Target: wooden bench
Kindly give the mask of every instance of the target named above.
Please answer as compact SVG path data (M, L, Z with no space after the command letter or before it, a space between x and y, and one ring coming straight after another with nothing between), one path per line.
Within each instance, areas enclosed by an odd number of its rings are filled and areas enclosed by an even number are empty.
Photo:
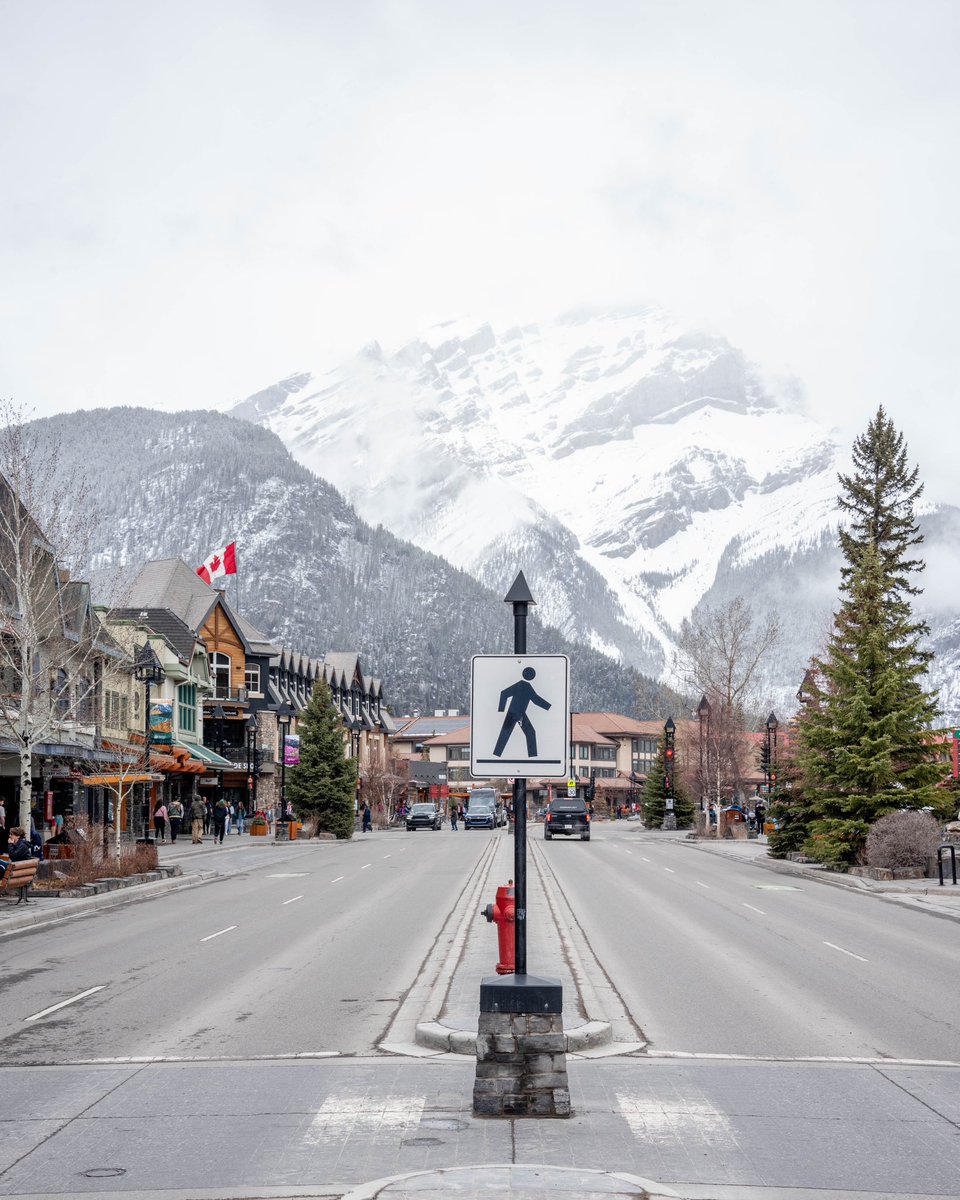
M8 894L14 890L18 890L18 898L16 904L29 903L28 892L36 876L40 860L32 859L18 861L9 863L0 882L0 895Z

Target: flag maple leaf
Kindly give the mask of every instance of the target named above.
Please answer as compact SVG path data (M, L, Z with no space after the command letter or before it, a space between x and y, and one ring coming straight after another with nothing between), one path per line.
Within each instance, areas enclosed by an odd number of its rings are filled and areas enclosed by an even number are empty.
M218 571L221 564L220 556L215 554L210 562L210 567L213 572Z

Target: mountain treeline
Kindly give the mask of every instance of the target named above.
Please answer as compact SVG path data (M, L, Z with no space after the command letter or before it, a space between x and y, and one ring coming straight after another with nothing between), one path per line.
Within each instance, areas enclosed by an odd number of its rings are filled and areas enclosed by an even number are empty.
M277 436L262 428L212 411L166 414L125 407L64 414L36 423L40 434L56 441L65 471L81 468L91 482L96 510L90 574L102 602L123 603L123 583L147 560L180 557L193 566L233 540L237 542L238 576L229 587L243 614L277 644L317 657L331 650L357 650L365 671L383 679L388 703L394 713L468 707L471 655L512 651L513 626L510 608L502 601L523 561L509 568L497 593L443 560L362 521L337 490L294 461ZM677 710L677 698L655 681L542 625L533 609L527 632L530 653L569 653L572 661L572 707L580 711L612 710L646 719Z

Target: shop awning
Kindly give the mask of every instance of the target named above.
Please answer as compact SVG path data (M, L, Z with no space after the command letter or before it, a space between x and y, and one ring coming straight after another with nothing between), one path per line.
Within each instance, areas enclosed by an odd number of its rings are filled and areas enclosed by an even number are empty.
M113 774L98 774L85 776L80 782L85 786L102 786L117 787L123 785L146 783L162 782L162 774L132 773L127 775Z
M174 742L175 749L186 751L190 757L208 769L235 769L233 762L205 746L197 744L180 742Z

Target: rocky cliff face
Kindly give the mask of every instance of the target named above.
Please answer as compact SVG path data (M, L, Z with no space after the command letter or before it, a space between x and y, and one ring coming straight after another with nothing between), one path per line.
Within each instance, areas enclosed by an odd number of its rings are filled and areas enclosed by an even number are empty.
M769 681L772 698L788 704L827 626L839 578L830 548L836 524L837 474L848 452L799 411L798 389L767 389L744 355L721 338L684 330L663 311L649 309L608 314L574 313L549 324L497 331L485 323L449 322L389 353L375 343L325 372L299 374L249 398L231 412L275 431L296 458L340 489L362 515L498 588L519 562L539 600L539 615L566 633L647 672L668 677L676 630L698 606L734 592L747 593L757 610L778 607L789 636ZM945 652L954 641L947 612L931 607L935 641Z

